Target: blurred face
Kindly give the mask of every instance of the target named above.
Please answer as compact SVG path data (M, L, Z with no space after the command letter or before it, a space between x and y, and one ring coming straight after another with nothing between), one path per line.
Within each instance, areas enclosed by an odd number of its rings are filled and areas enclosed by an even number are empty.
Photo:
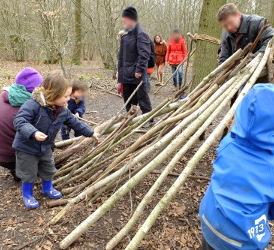
M85 97L85 92L81 90L76 90L72 95L73 98L77 99Z
M156 42L159 43L161 42L161 38L158 36L156 36L155 39Z
M172 33L172 38L177 41L180 40L181 36L181 34L176 32L177 33Z
M133 29L135 26L137 22L127 17L122 17L122 24L125 29Z
M225 18L225 19L220 21L220 23L225 30L230 33L235 33L239 30L241 23L241 13L239 12L235 15L230 15Z
M55 100L54 103L56 106L60 106L61 107L66 105L66 104L70 99L71 94L72 90L72 89L73 88L69 87L64 94L64 95Z

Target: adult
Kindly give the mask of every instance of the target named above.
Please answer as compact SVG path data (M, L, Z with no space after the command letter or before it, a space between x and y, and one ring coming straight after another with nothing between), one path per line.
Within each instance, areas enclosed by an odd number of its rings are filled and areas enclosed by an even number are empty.
M138 22L138 17L137 10L133 7L127 7L122 14L122 21L124 28L124 32L120 32L121 36L121 41L120 48L118 56L118 82L123 85L123 93L124 101L126 102L137 87L141 82L143 82L135 95L131 99L126 106L126 110L129 111L132 105L139 105L141 110L143 114L151 111L152 109L150 99L146 87L147 75L148 63L151 57L151 41L149 37L143 29Z
M245 97L237 109L235 119L235 124L230 133L222 140L217 152L217 158L213 164L214 171L211 177L211 182L201 203L199 212L204 240L202 249L216 249L220 250L237 249L249 250L252 249L265 249L270 241L271 237L271 232L268 224L268 220L273 220L274 210L274 185L273 181L274 175L273 167L274 157L274 138L273 134L274 128L274 118L273 114L274 98L274 85L270 84L257 84L253 88Z
M16 76L14 84L7 88L0 94L0 146L0 166L9 169L15 181L19 181L15 174L15 152L12 146L16 131L13 125L13 120L21 106L28 100L31 98L31 93L35 87L39 86L43 81L42 77L37 71L32 68L25 68Z
M225 31L224 32L221 45L221 51L219 55L219 62L220 64L227 60L229 57L239 49L244 49L249 43L253 43L264 25L265 21L265 18L260 16L254 15L245 15L240 12L235 4L229 2L220 8L217 14L217 19ZM274 34L273 28L269 27L266 28L253 52L255 57L259 52L264 52L268 42L273 36Z
M155 61L156 66L157 76L159 83L159 85L163 85L163 76L165 68L165 59L167 51L167 46L165 40L164 42L162 38L160 35L156 35L154 38L154 48L156 60Z
M233 54L239 49L244 49L248 44L253 43L260 32L265 23L265 18L260 16L254 15L245 15L240 12L237 7L234 3L229 3L222 6L219 10L217 14L217 19L223 28L224 30L219 56L219 64L221 64L229 58ZM266 28L253 52L255 57L259 52L264 52L268 42L274 36L274 31L272 27ZM266 76L261 78L259 78L257 82L267 82ZM238 96L238 93L231 99L231 105L234 103ZM228 129L227 127L223 132L223 136L227 135Z
M183 81L183 65L180 65L179 69L178 66L182 63L180 62L184 61L188 54L187 50L187 46L184 38L178 29L174 29L176 30L173 30L167 47L166 60L166 64L169 64L171 67L173 75L174 73L173 80L173 84L176 90L182 89L181 88ZM174 74L177 69L178 67L178 69L178 70L176 74Z

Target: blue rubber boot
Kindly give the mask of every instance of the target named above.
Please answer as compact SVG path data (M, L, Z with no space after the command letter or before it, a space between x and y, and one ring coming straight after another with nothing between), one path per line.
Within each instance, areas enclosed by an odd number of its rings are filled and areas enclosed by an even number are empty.
M22 183L22 189L23 201L26 207L30 209L34 209L38 207L39 207L39 205L38 201L34 198L33 193L34 183Z
M51 180L49 181L44 181L43 179L42 184L42 193L49 197L49 198L54 199L60 199L58 198L62 197L62 193L53 188L53 184Z

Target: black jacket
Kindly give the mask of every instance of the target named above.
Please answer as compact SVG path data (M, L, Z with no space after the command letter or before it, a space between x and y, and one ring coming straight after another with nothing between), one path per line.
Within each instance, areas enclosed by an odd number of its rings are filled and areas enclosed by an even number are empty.
M135 28L131 31L122 36L120 48L118 56L118 81L123 84L140 84L141 80L145 80L147 70L148 66L148 61L150 60L151 52L151 46L149 37L141 27L137 24ZM136 72L142 74L142 77L138 79L134 77Z
M250 43L254 42L265 22L265 18L255 15L242 15L242 22L238 32L236 33L232 33L224 32L221 46L220 59L219 63L223 63L227 59L240 48L242 49L246 47ZM274 35L274 31L272 27L268 27L263 34L257 46L254 51L255 55L260 52L264 52L268 42Z

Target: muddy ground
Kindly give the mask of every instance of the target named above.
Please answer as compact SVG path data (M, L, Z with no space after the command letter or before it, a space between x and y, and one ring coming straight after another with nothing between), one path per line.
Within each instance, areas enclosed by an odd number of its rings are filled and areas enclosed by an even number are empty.
M13 181L6 169L0 168L0 189L2 205L0 207L0 249L58 249L58 243L76 226L101 204L101 199L86 207L82 202L74 208L72 213L58 224L49 228L47 223L62 207L48 208L46 204L48 200L39 193L40 183L36 184L35 194L41 205L38 209L30 211L25 208L21 201L20 184ZM200 201L206 189L211 172L211 164L215 157L215 151L218 141L203 158L192 175L206 178L191 178L181 188L176 197L160 216L151 230L146 236L139 249L147 250L154 249L168 250L183 249L199 249L201 238L198 215L198 209ZM105 244L111 239L126 222L144 195L159 175L154 173L150 175L128 195L123 198L116 206L92 227L79 239L68 249L104 249ZM85 118L96 122L100 122L110 118L120 109L123 103L120 97L105 92L92 87L87 102L87 113ZM92 81L98 84L114 87L116 82L112 80L112 71L106 70L93 63L85 63L84 65L72 67L74 74L88 82ZM0 64L0 82L2 86L11 84L16 73L25 66L33 66L45 74L56 67L29 63L7 63ZM145 211L140 222L143 222L156 203L175 180L177 176L169 176L159 191ZM150 94L154 106L166 98L175 94L170 83L156 95ZM181 160L173 172L180 173L191 155L197 150L201 142L197 142L195 146ZM136 227L116 249L124 249L138 227ZM210 127L207 134L216 126L216 121ZM97 113L90 112L97 111Z

